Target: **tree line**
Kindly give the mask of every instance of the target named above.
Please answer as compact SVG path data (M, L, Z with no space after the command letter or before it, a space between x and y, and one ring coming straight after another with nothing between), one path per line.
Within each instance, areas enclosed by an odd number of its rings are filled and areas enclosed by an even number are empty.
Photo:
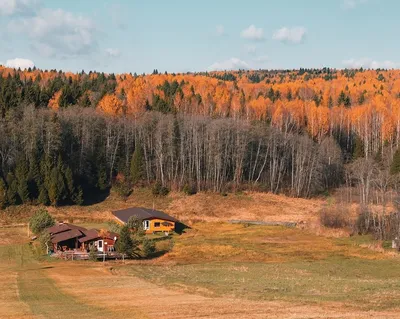
M257 189L277 193L282 192L295 196L309 196L319 193L328 188L340 185L343 167L340 149L334 139L328 137L321 143L317 143L307 136L295 133L284 133L264 122L250 122L226 118L220 119L189 115L168 115L158 112L149 112L137 119L110 116L91 108L71 107L56 112L46 109L39 109L29 106L17 108L0 121L0 202L2 206L24 203L36 203L57 205L67 203L81 204L89 195L106 191L113 187L122 194L129 195L134 186L153 185L166 189L222 192L244 189Z

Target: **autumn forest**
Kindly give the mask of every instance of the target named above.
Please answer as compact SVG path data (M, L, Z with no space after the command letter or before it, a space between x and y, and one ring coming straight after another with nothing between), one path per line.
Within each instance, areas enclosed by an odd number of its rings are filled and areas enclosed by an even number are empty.
M0 67L0 203L2 207L23 203L39 203L47 205L83 204L108 191L112 188L123 197L133 193L135 187L145 186L152 187L155 195L162 195L172 191L183 191L189 194L201 191L208 191L224 193L246 189L285 194L296 197L312 197L343 187L358 189L360 203L387 203L386 193L397 188L397 175L400 171L400 76L399 70L362 70L309 69L266 71L247 71L174 74L163 73L156 70L150 75L126 74L115 75L94 72L73 74L54 70L29 69L24 71Z

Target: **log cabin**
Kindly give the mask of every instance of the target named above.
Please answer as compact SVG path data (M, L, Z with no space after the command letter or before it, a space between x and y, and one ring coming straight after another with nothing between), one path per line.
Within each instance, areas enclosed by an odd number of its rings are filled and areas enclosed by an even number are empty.
M122 209L124 210L113 211L112 213L115 218L119 223L124 225L128 222L130 218L135 218L143 223L143 228L146 234L150 234L160 232L169 233L175 231L175 226L178 221L177 219L163 212L152 209L143 208L139 207L131 207L133 208Z

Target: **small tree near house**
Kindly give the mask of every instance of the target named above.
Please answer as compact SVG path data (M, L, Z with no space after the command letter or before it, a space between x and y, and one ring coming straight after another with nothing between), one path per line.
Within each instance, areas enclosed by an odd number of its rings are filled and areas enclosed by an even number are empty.
M50 227L54 225L55 221L53 217L49 214L47 210L43 209L40 209L31 217L29 222L29 226L31 230L34 234L38 235L44 231L45 229Z
M132 256L134 251L135 245L131 237L131 233L129 228L126 224L121 228L120 237L118 241L117 240L116 248L118 252L127 256L127 257L131 257Z

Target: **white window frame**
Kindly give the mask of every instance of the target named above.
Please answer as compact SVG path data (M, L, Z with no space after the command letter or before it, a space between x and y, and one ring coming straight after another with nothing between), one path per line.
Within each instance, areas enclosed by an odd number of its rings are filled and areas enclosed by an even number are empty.
M148 220L144 220L143 223L143 229L145 230L149 230L150 228L150 221Z

